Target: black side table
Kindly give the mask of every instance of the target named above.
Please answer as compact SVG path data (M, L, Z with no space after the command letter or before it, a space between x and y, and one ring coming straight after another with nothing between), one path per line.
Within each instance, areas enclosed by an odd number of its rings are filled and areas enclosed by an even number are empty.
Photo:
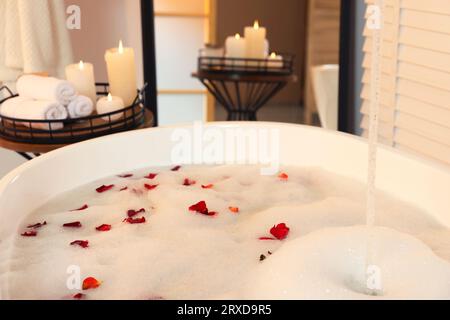
M270 59L255 59L212 57L204 57L201 52L198 61L198 70L191 75L197 78L226 110L228 114L227 121L257 121L257 111L262 107L276 94L290 82L296 82L297 78L293 73L293 55L283 55L283 60L277 62Z

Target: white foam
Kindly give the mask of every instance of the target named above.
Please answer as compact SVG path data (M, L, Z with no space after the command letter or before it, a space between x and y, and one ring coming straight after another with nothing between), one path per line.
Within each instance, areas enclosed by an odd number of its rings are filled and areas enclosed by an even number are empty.
M350 274L360 267L342 261L342 255L331 255L327 248L346 250L352 242L358 243L362 236L360 229L348 229L348 237L341 240L342 231L319 231L325 228L339 228L365 224L365 186L319 169L288 167L282 170L290 175L287 183L274 176L261 176L257 167L239 166L198 167L193 166L173 172L166 168L154 168L135 173L133 178L125 179L113 177L92 183L58 197L29 216L22 225L45 221L49 224L40 229L37 238L28 238L17 236L9 274L10 298L47 299L64 298L79 291L66 288L67 266L74 265L81 267L81 277L94 276L103 282L100 288L86 292L88 299L145 299L156 297L179 299L252 298L257 295L251 288L274 288L266 293L268 298L279 298L273 278L263 276L270 266L292 272L291 277L296 278L294 265L303 260L315 261L323 279L318 276L316 289L311 291L324 298L334 297L351 298L359 295L348 288L346 282L336 283L334 288L340 292L331 296L323 291L330 274L337 278L346 272ZM380 231L379 235L384 242L379 250L395 247L401 243L412 250L417 249L421 254L405 253L398 266L386 259L385 267L395 270L420 257L430 265L426 267L414 269L427 279L426 269L432 272L428 278L434 279L447 267L435 255L450 260L450 232L425 213L383 195L378 195L377 223L411 235L423 241L433 252L415 240L393 231ZM443 297L442 291L432 287L422 292L414 287L414 281L409 278L404 284L412 287L409 294L403 286L395 293L395 285L402 286L401 275L398 280L390 280L386 297ZM269 230L274 224L285 222L291 229L285 241L260 241L259 237L269 235ZM146 208L147 223L140 225L122 223L128 209ZM203 199L211 210L220 212L216 217L207 217L189 212L187 207ZM328 260L308 257L314 253L302 248L323 235L323 240L316 244L328 255ZM73 230L63 229L61 224L80 220L84 228ZM99 185L116 184L115 189L100 195L94 191ZM90 248L84 249L68 245L73 240L89 240ZM160 184L156 189L135 194L132 189L143 189L143 183ZM113 225L110 232L97 232L94 227L105 223ZM197 181L196 185L188 187L181 185L185 177ZM154 180L142 179L149 172L160 173ZM86 203L91 207L85 211L69 212ZM335 269L334 262L341 269L340 273L326 273L327 268ZM229 206L240 207L240 214L234 214L228 210ZM202 189L200 185L214 183L214 189ZM291 296L306 297L303 291ZM123 186L130 187L127 191L117 192ZM428 281L417 278L418 286ZM253 281L256 270L261 279ZM262 253L268 258L259 262ZM267 251L275 252L271 257Z

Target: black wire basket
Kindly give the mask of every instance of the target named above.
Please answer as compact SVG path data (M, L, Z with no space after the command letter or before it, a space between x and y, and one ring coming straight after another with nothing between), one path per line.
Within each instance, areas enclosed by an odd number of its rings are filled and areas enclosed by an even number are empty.
M0 114L0 137L7 140L20 143L43 144L68 144L114 133L136 129L143 126L146 122L146 114L145 91L148 85L144 85L143 89L137 90L136 98L130 106L109 113L101 114L94 113L89 116L74 119L56 120L34 120L13 118L4 116ZM96 83L97 93L99 97L108 95L109 89L109 83ZM6 85L0 88L0 93L5 92L8 96L0 101L0 109L3 102L16 96L12 92ZM65 125L60 129L54 129L62 123ZM43 126L46 129L48 125L48 129L42 130ZM41 129L35 127L38 125Z
M279 55L283 58L280 60L271 59L270 57L265 59L243 58L216 57L212 56L205 56L204 49L200 49L198 61L198 70L201 71L224 73L230 72L242 74L263 74L284 75L288 75L293 73L294 60L295 56L291 54L284 53Z

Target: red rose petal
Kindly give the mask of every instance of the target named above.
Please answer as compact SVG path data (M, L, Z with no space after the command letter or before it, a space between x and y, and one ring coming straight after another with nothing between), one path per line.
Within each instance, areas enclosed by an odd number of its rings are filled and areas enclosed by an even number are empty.
M85 248L89 247L89 241L85 240L76 240L72 242L71 241L70 245L77 245L83 248Z
M78 211L82 211L87 209L90 207L86 204L81 207L77 209L71 210L71 212Z
M73 299L80 300L85 298L85 294L81 293L76 293L78 294L73 295Z
M278 240L276 238L268 237L260 237L259 240Z
M47 222L45 221L42 223L37 223L32 225L28 225L27 228L36 229L41 228L43 226L47 225Z
M195 204L190 206L189 209L190 211L194 211L198 213L206 214L208 213L208 209L205 201L201 201Z
M137 218L132 218L130 217L124 220L124 222L126 222L130 224L141 224L146 222L146 221L145 217Z
M111 190L114 186L114 184L110 185L103 185L100 187L95 190L99 193L101 193Z
M21 234L21 236L26 237L33 237L37 236L37 231L31 230L33 231L25 231L25 232Z
M213 184L210 184L206 185L202 185L202 188L205 189L209 189L213 188L214 185Z
M103 232L110 231L111 229L111 225L105 224L103 224L97 227L96 228L97 231L101 231Z
M128 210L127 213L128 217L130 217L130 218L135 216L141 213L145 213L147 211L143 208L141 208L141 209L137 211L135 210Z
M183 184L185 186L190 186L196 184L196 181L188 179L189 178L185 178Z
M85 290L93 289L98 288L101 284L102 283L93 277L89 277L83 280L82 289Z
M143 178L150 179L151 179L151 180L155 178L157 178L155 177L159 174L155 173L149 173L148 175Z
M144 187L148 190L152 190L158 187L158 185L156 185L144 184Z
M279 240L282 240L286 238L288 234L290 229L286 225L285 223L281 223L275 226L270 229L270 233L276 238Z
M170 170L173 171L179 171L181 167L181 165L180 167L179 165L174 167Z
M189 207L190 212L191 211L194 211L201 214L209 216L213 216L218 214L218 213L213 211L209 211L206 205L206 203L205 201L201 201Z
M124 174L122 175L118 175L118 177L123 178L128 178L133 177L133 174Z
M75 222L74 222L63 224L63 227L72 228L81 228L82 226L81 222L77 221Z
M229 210L233 213L239 213L239 208L237 207L229 207Z
M128 190L128 187L124 187L120 189L120 192L127 190Z
M278 176L281 180L286 181L288 180L289 176L285 173L280 173Z

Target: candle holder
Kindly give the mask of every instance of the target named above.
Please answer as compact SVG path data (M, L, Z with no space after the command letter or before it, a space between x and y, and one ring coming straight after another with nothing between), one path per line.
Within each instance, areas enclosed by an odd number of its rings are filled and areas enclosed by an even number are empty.
M13 118L0 115L0 139L15 143L16 151L23 150L34 149L28 145L64 145L114 133L131 130L146 126L151 126L153 122L153 117L151 112L146 108L145 97L146 84L142 89L137 90L137 94L132 105L119 110L104 114L100 114L95 113L89 116L74 119L56 120L34 120ZM109 83L96 83L97 96L99 97L108 95L109 90ZM7 100L16 96L12 92L8 87L2 86L0 92L6 93L7 97L0 101L0 105ZM53 129L54 125L64 123L63 129ZM48 126L48 130L33 128L37 123L41 128ZM116 118L120 115L120 119Z
M228 114L227 121L257 121L257 111L264 106L270 99L290 82L294 82L298 79L293 73L294 55L290 54L282 54L280 59L275 60L270 58L264 59L235 58L202 56L202 51L198 59L198 70L191 75L199 80L226 110Z

